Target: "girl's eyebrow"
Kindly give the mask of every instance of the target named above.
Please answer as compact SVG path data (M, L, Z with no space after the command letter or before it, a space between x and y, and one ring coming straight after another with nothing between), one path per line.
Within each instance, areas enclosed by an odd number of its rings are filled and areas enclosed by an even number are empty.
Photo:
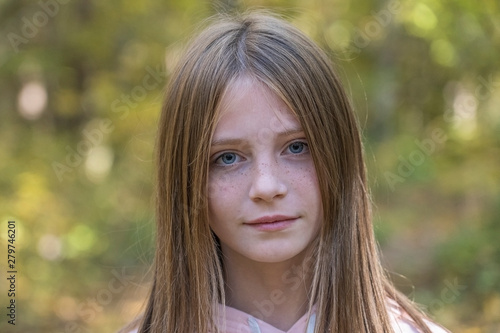
M212 141L211 145L212 147L216 146L233 145L238 145L245 141L246 141L246 139L240 138L222 138L220 139L216 139ZM273 131L275 132L277 137L283 137L295 135L300 133L304 133L303 129L301 128L293 128L295 129L291 129L279 132Z
M240 139L232 138L226 138L228 139L222 138L224 139L213 140L211 144L212 147L215 146L235 145L239 145L244 140Z

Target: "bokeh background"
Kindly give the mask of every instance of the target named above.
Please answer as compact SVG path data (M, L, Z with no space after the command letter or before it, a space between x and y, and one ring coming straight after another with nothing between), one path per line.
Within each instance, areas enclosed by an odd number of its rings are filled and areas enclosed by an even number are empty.
M69 0L0 0L0 287L0 332L113 332L134 317L141 308L148 286L154 225L152 152L163 87L187 38L203 19L219 11L240 10L256 5L278 11L318 42L333 58L357 109L363 130L374 206L375 230L387 270L398 287L422 305L439 322L455 332L500 332L500 13L498 0L313 0L193 1ZM16 327L6 324L7 220L16 220L17 297Z

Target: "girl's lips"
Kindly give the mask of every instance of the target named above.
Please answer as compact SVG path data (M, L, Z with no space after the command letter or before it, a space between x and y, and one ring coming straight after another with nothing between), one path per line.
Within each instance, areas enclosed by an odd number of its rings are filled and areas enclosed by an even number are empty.
M277 231L282 230L288 227L299 218L295 216L277 215L273 215L271 216L264 216L254 220L244 223L244 224L254 228L261 231Z
M267 216L264 216L244 223L247 224L251 224L249 225L258 224L273 223L283 221L295 219L297 218L296 216L276 215L271 215Z

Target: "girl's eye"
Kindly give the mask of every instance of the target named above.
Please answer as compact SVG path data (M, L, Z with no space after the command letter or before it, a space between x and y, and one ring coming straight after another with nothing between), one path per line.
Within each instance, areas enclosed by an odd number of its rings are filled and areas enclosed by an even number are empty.
M307 149L307 144L303 142L298 141L292 143L288 146L288 150L293 154L299 154L303 152Z
M239 161L239 158L237 154L233 153L223 153L217 158L215 162L216 164L225 165L231 165Z

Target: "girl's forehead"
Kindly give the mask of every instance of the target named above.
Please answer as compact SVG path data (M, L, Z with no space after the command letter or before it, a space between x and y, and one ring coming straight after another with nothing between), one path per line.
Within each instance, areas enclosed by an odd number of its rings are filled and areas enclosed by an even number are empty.
M222 129L229 130L238 131L238 126L242 124L256 124L266 130L271 130L277 132L283 132L289 130L295 130L300 127L300 123L296 117L288 107L284 101L279 98L274 92L262 83L253 78L244 76L233 81L228 87L221 101L221 105L215 134Z

